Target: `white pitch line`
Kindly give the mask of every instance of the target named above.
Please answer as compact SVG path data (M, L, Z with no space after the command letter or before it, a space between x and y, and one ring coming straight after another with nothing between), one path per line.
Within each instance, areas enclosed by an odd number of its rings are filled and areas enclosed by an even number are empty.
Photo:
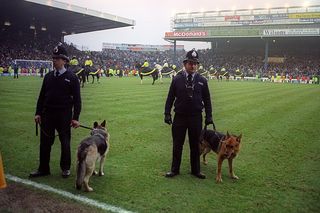
M53 188L53 187L43 184L37 183L29 180L18 178L20 177L13 176L9 174L6 174L6 179L16 182L35 187L36 188L47 191L55 193L63 196L80 202L86 204L105 210L110 211L117 213L133 213L133 212L105 203L99 202L95 200L79 195L75 195L69 192Z

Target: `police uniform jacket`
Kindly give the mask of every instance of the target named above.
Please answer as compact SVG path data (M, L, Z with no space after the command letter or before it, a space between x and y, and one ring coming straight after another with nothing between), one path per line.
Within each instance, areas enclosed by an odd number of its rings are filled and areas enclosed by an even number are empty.
M49 72L45 77L43 81L42 87L40 92L37 104L36 115L42 115L45 110L53 111L57 110L72 109L73 107L73 113L72 120L78 120L80 115L81 107L80 85L77 76L73 73L68 70L58 77L54 76L54 71Z
M186 86L187 81L186 72L184 71L178 73L174 78L171 84L165 106L165 114L171 114L171 109L174 102L174 110L176 114L191 115L201 114L204 107L205 109L206 117L212 117L212 108L210 99L210 95L208 85L206 79L197 73L196 72L193 78L193 98L189 97Z

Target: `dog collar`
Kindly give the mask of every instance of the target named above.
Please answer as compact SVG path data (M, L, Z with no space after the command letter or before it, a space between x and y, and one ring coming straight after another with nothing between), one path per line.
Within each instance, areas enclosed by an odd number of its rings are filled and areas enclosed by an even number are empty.
M98 133L94 134L94 136L97 136L104 140L106 139L102 134Z

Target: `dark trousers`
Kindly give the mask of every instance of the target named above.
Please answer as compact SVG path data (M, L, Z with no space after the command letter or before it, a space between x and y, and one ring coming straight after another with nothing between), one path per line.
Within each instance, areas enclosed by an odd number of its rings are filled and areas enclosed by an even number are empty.
M171 171L176 173L180 173L180 168L183 146L185 139L186 132L188 129L188 134L190 151L190 155L191 173L196 174L200 172L200 162L199 143L199 139L202 128L202 114L192 115L187 116L179 114L175 114L172 127L173 148L172 159L172 164Z
M72 112L71 109L64 109L59 111L55 110L45 111L41 117L41 123L40 146L40 162L38 170L44 172L50 172L50 165L49 167L51 148L54 143L55 137L55 129L58 133L61 145L61 149L60 166L61 170L69 170L71 165L71 154L70 147L71 131L70 124L72 116Z

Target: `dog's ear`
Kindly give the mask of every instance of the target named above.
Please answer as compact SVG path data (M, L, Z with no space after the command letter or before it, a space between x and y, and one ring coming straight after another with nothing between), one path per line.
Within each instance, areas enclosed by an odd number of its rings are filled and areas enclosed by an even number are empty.
M240 143L241 142L242 134L242 132L237 138L236 140Z
M105 127L106 123L106 120L104 120L101 124L102 127Z
M229 132L227 130L226 138L229 138L230 136Z
M221 137L220 142L224 142L227 138L227 136L222 136L222 139Z
M98 124L97 120L96 122L95 120L93 127L96 128L97 128Z

